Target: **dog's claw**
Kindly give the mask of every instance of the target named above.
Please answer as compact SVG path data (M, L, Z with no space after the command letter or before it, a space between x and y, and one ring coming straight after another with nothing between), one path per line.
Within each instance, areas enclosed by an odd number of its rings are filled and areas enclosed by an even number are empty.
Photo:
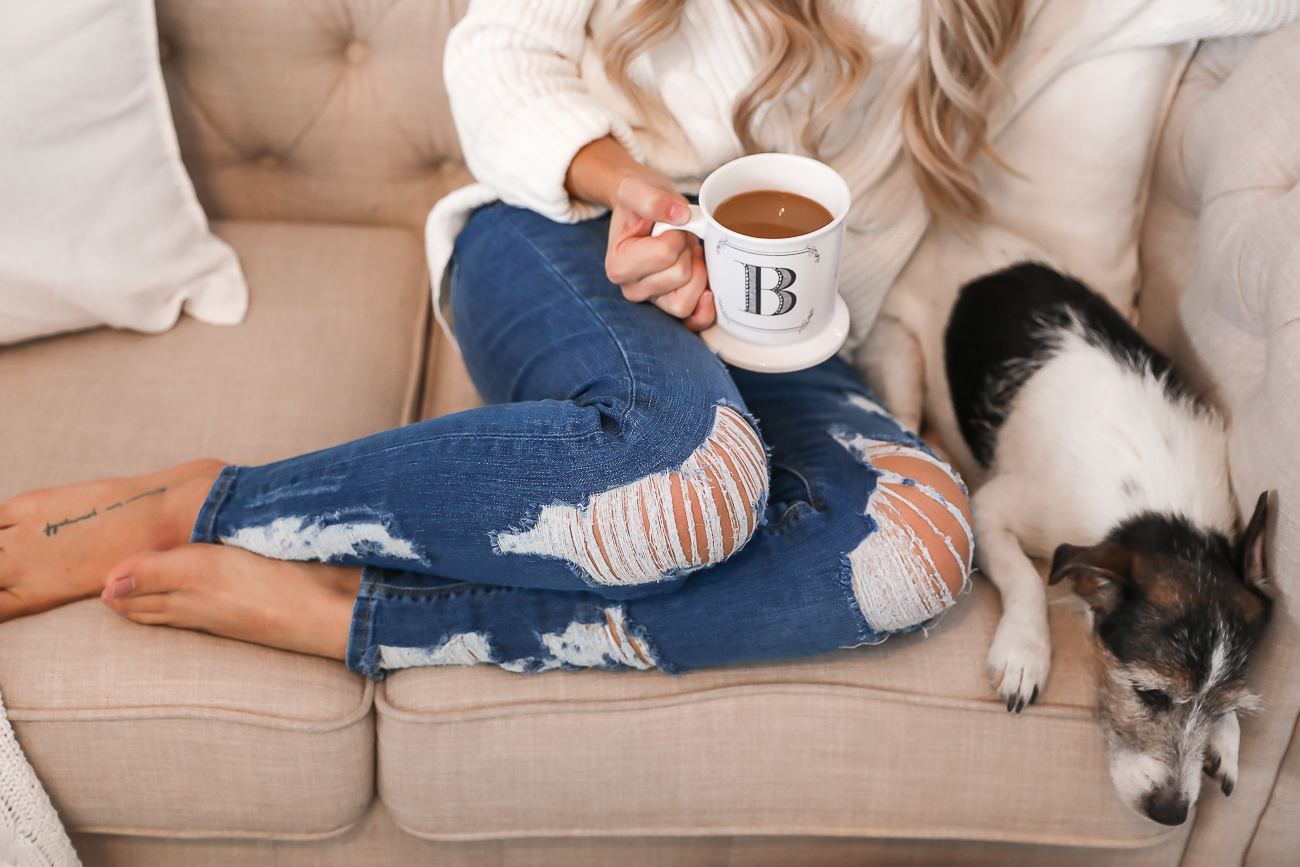
M1040 626L1031 619L1028 623L1004 615L986 659L986 670L1008 712L1019 714L1036 701L1050 670L1050 641L1044 621Z
M1239 727L1236 714L1227 714L1217 722L1206 750L1204 766L1206 773L1218 782L1225 797L1230 795L1234 791L1239 772Z

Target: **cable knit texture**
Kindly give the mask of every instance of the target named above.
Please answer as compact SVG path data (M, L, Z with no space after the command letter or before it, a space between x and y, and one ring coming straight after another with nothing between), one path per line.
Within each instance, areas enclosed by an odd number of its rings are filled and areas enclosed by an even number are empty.
M11 867L79 867L80 863L60 820L33 769L26 759L15 737L12 727L0 706L0 864Z
M740 19L729 0L690 0L676 34L635 59L631 73L661 96L678 128L651 132L602 73L600 45L630 3L626 0L475 0L447 41L445 78L468 166L485 188L461 191L439 203L428 225L430 266L437 291L457 232L471 208L494 197L565 222L597 216L599 209L570 199L563 188L566 169L579 148L611 133L637 158L692 192L715 167L744 154L730 122L733 105L753 77L762 49L754 33ZM845 0L843 10L858 23L873 53L872 77L830 132L821 156L847 179L854 195L840 271L840 288L854 319L847 352L864 340L888 292L925 233L929 218L902 151L901 108L916 71L919 0ZM1299 0L1031 0L1025 37L1006 68L1015 97L992 118L992 143L1065 72L1089 59L1203 38L1268 30L1300 17ZM766 107L755 126L762 149L797 153L806 96L796 91L785 103ZM1125 237L1108 243L1132 245L1140 217L1141 190L1117 190L1116 201L1099 203L1092 212L1070 213L1072 224L1128 224ZM1143 142L1155 136L1167 102L1155 101L1149 111L1125 114L1123 120ZM1062 202L1041 196L1037 201L1008 202L1026 225L1034 225L1039 212L1061 209ZM988 191L996 212L1000 190ZM1169 76L1169 64L1149 72Z

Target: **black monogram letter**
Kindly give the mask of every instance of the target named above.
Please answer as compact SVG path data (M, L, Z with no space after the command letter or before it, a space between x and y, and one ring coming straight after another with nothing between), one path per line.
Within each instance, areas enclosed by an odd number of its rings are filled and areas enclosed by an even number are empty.
M761 315L781 315L790 311L795 307L797 299L795 293L788 291L796 279L795 271L788 268L769 266L770 270L775 271L777 279L775 287L763 287L762 282L763 266L742 263L746 271L745 288L745 312ZM765 314L762 309L762 295L764 291L774 293L777 297L777 305L775 311Z

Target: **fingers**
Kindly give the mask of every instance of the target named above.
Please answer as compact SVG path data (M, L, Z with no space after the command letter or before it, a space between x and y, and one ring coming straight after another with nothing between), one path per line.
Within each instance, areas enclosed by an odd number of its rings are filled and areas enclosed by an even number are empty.
M606 259L607 276L622 289L625 298L633 302L651 301L659 308L679 319L692 331L700 331L713 324L716 314L712 293L707 290L707 276L702 249L695 235L684 232L666 232L657 237L649 236L655 222L683 225L690 217L689 207L683 197L641 178L628 177L619 186L611 219L609 244Z
M621 182L617 191L616 206L650 223L663 222L679 225L686 223L690 217L689 207L683 196L654 185L641 178L635 177L627 177Z
M688 318L695 310L707 286L707 272L701 247L693 246L684 250L679 264L670 269L625 289L623 294L631 300L638 300L635 295L646 294L646 299L652 300L655 306L680 319Z
M690 300L683 299L670 306L683 309L682 316L689 313L703 288L706 277L700 247L692 235L671 264L633 282L621 284L624 297L633 302L656 300L673 292L697 285ZM672 312L669 307L662 307L667 311Z
M685 232L668 232L656 238L649 234L657 221L680 226L689 220L690 211L685 199L676 193L656 186L641 178L628 177L620 184L612 215L606 262L607 275L611 281L627 289L656 274L676 267L678 271L672 277L638 288L634 300L641 301L684 285L688 279L688 263L683 262L683 254L690 244Z
M693 332L698 333L712 326L716 320L716 309L712 291L706 289L702 294L700 300L691 316L687 317L683 322L687 329Z

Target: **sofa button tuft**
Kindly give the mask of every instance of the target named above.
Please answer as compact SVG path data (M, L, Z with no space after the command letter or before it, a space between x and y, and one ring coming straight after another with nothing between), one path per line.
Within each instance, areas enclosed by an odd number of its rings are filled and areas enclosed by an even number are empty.
M269 152L265 152L256 157L254 161L258 168L265 170L274 170L281 166L281 159L274 154Z
M352 40L347 43L343 53L345 58L348 63L355 66L360 65L368 59L369 55L369 47L363 42L359 40Z

